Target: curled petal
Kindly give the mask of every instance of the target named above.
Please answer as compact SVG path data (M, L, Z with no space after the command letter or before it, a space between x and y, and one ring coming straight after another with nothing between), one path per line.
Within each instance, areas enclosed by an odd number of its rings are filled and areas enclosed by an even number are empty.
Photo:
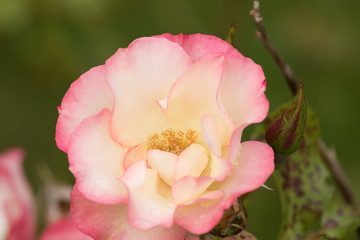
M126 170L133 164L139 161L144 160L146 159L147 145L147 143L141 143L129 149L126 153L124 157L124 169Z
M160 225L167 227L171 227L173 223L173 216L176 206L171 200L170 191L170 187L159 178L156 170L146 168L146 161L140 161L131 166L120 180L126 185L128 192L128 221L132 226L143 230L147 230L155 226Z
M172 186L174 183L174 176L175 168L177 157L178 156L174 154L169 152L158 150L152 150L148 152L147 153L147 157L149 164L153 169L157 170L159 175L168 185Z
M175 179L176 181L186 176L199 177L204 170L207 165L209 157L207 151L203 146L199 144L193 143L182 152L179 156L176 163L175 168Z
M91 69L87 72L80 76L80 78L72 84L63 99L61 105L58 109L60 114L56 126L56 141L59 148L65 152L67 152L69 140L71 135L75 129L81 122L83 120L88 117L98 113L105 108L112 110L113 102L113 96L108 87L104 77L104 66L102 65Z
M224 194L222 191L214 191L203 195L201 198L199 198L188 205L178 206L175 213L175 222L189 231L195 234L201 234L209 232L218 222L221 218L223 214L223 209L220 204Z
M209 166L210 172L209 176L217 180L218 181L222 181L227 175L231 169L232 166L230 161L226 159L221 157L221 147L216 120L213 116L209 115L204 115L201 119L202 128L205 139L210 150ZM240 137L238 140L240 144Z
M253 62L252 60L239 54L233 54L231 55L226 55L224 62L224 69L218 92L218 96L221 106L223 106L229 116L231 116L232 121L238 126L245 124L248 124L260 122L266 117L269 108L269 104L264 92L266 90L265 77L261 67Z
M184 75L179 78L170 91L168 98L168 107L165 111L166 115L170 122L173 128L183 130L190 129L201 132L201 117L206 114L210 114L215 117L219 127L220 139L222 146L228 145L233 126L231 122L228 118L222 111L216 99L217 91L223 68L223 61L224 57L216 55L217 56L209 56L200 60L191 67ZM201 134L200 137L199 142L204 141Z
M197 34L183 35L184 34L172 35L167 33L155 37L165 38L180 45L193 60L195 61L204 56L210 54L218 53L235 54L240 54L232 45L225 41L221 39L214 36L201 34Z
M86 197L94 201L105 203L116 203L126 201L126 189L122 183L118 179L124 172L122 160L124 155L124 151L120 145L111 138L110 127L111 112L105 109L98 114L85 119L75 131L72 136L69 145L69 151L68 155L70 164L70 169L76 178L78 188Z
M122 203L116 204L103 204L94 202L86 198L79 192L75 186L71 195L72 199L71 212L72 219L77 228L83 232L98 240L105 240L109 239L114 240L157 240L161 239L168 240L183 240L186 234L185 230L177 225L174 225L170 227L157 226L148 230L142 230L132 227L127 220L127 205Z
M232 170L231 174L219 185L219 189L221 189L225 192L226 198L223 204L224 208L227 208L233 204L237 197L241 195L254 190L260 187L264 183L274 170L274 154L272 148L266 144L261 142L253 141L242 142L239 155L234 163L235 165Z
M200 178L195 178L191 176L187 176L178 181L173 185L172 190L172 197L173 201L177 204L182 204L186 202L194 199L198 197L215 181L211 178L206 176L198 177Z
M107 72L106 77L115 98L114 113L112 121L112 130L114 138L125 147L130 148L138 144L147 140L149 136L155 133L160 133L167 129L169 125L165 116L157 101L166 98L169 90L171 86L175 81L192 63L192 61L183 49L176 44L165 39L147 37L135 40L127 49L119 49L106 63Z

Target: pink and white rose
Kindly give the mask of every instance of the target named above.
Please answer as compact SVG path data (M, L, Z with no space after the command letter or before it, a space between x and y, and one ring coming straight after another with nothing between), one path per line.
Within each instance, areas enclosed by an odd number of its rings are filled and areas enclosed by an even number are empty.
M35 208L33 194L24 174L23 169L24 151L19 148L15 148L9 150L4 153L0 154L0 239L11 240L30 240L34 239L35 229Z
M56 140L59 148L68 153L70 168L76 179L76 184L73 190L71 213L74 224L82 231L95 239L184 239L187 233L200 234L210 231L222 217L223 211L231 206L238 196L260 187L274 170L273 151L267 144L254 141L240 142L243 129L250 124L261 122L267 114L269 105L264 93L266 86L264 74L260 66L242 55L228 43L216 37L198 34L190 35L164 35L140 38L131 43L128 48L120 49L103 65L92 68L71 85L59 108L59 117L56 129Z

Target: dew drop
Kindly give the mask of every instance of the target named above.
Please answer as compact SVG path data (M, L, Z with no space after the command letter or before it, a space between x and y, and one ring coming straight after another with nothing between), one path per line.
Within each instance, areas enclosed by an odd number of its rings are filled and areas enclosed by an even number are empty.
M156 209L154 209L150 211L150 214L154 217L159 217L161 214L162 213L158 210Z
M98 179L94 182L99 185L101 182L102 181Z

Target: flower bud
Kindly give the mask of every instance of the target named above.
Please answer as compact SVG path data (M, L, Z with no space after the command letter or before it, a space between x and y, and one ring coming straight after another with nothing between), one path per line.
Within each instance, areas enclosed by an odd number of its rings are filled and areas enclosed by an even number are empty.
M292 153L297 150L300 146L302 142L303 135L306 127L306 121L307 107L306 102L303 91L303 83L302 81L297 94L294 98L292 102L285 107L278 113L274 116L270 118L270 122L267 129L265 137L267 142L273 149L277 153L284 154L288 154Z

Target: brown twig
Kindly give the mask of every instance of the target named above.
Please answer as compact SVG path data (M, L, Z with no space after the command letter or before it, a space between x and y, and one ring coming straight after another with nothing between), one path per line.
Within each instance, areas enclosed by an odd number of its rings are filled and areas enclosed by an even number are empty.
M333 149L328 148L325 144L322 139L318 139L318 146L320 150L323 159L328 168L334 177L335 180L338 186L345 201L350 204L356 209L358 207L354 196L350 187L349 181L348 180L345 174L344 174L337 158L335 150Z
M251 17L252 16L258 30L256 33L257 38L259 38L262 42L265 47L273 58L279 67L287 83L293 94L294 96L296 93L298 88L298 84L295 78L292 70L290 67L283 59L279 54L273 45L266 32L260 12L259 7L260 5L258 1L254 1L253 8L250 13Z
M275 61L280 69L293 95L295 95L297 91L298 87L298 82L297 82L293 72L288 64L284 62L284 61L275 48L267 35L259 9L260 5L258 1L253 1L253 8L250 13L251 17L252 16L257 28L256 36L261 40L263 44ZM349 182L340 165L334 150L327 147L322 139L319 139L318 144L323 160L334 178L345 201L356 209L358 208L355 198L350 186ZM357 231L358 235L359 240L360 238L360 227Z

